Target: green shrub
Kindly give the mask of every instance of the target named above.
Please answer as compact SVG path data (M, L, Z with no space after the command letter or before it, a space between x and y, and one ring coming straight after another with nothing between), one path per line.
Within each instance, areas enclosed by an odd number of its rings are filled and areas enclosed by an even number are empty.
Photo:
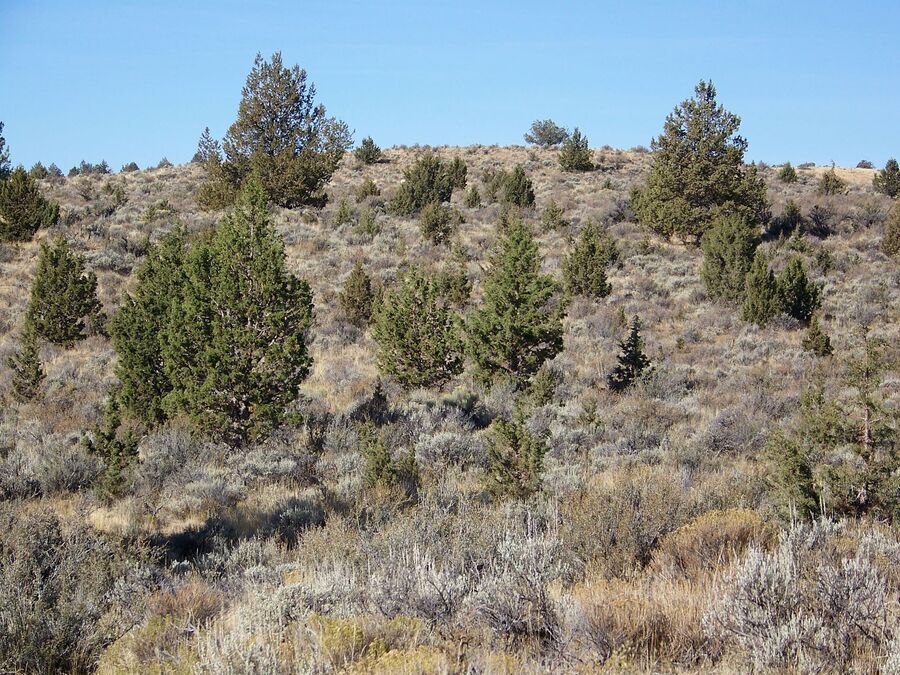
M7 147L5 139L2 134L4 126L4 122L0 121L0 181L4 181L9 177L10 171L10 161L9 148Z
M40 387L45 375L40 358L38 341L34 329L27 325L20 341L19 349L7 359L7 365L12 371L11 393L13 398L20 402L27 402L36 398L40 392Z
M354 213L352 208L346 198L342 198L338 205L333 217L333 224L338 227L352 222L354 218Z
M38 229L55 225L59 218L59 206L45 199L41 194L34 179L21 167L17 167L5 180L0 181L0 241L29 241Z
M835 166L834 165L822 175L817 187L817 194L825 196L830 196L842 194L845 192L847 186L845 181L836 174Z
M458 221L457 215L451 207L437 202L433 202L426 205L421 211L419 224L423 236L435 244L446 243L450 238Z
M768 266L768 260L763 250L757 249L750 268L745 278L744 299L742 307L742 316L743 320L754 323L762 327L766 326L770 320L778 314L780 308L778 294L778 287L775 276Z
M441 385L460 372L463 364L462 345L456 318L440 299L435 283L421 271L414 268L409 270L400 278L398 288L386 291L373 316L372 334L378 345L377 361L382 373L395 377L402 386L409 388L435 386Z
M757 226L738 215L719 217L702 238L703 264L701 275L710 297L731 302L736 302L742 299L744 294L745 278L751 266L755 252L760 240Z
M507 174L502 186L503 196L503 201L508 204L513 204L521 208L528 208L534 205L535 197L532 183L525 173L524 169L521 165L517 165L511 173Z
M553 148L558 146L567 140L569 136L569 132L564 128L558 125L550 119L544 120L535 120L532 124L529 132L524 133L524 139L527 143L537 145L543 148Z
M592 154L588 145L588 138L582 134L577 126L572 134L562 145L559 155L559 164L562 170L569 172L591 171L594 167L592 160Z
M814 312L821 305L820 291L817 285L808 279L802 259L794 256L777 278L777 290L780 310L798 320L807 323Z
M135 172L140 170L138 164L132 161L122 166L120 173L126 173Z
M40 162L36 162L31 168L28 172L29 177L35 180L39 180L46 179L49 175L49 174L45 166Z
M404 178L399 189L391 203L391 208L394 213L403 216L409 216L418 212L432 202L449 202L453 191L453 184L449 175L447 165L441 161L439 157L433 153L427 152L417 159L413 165L404 170Z
M563 262L563 279L567 293L593 298L604 298L612 291L606 275L606 267L619 255L615 243L608 235L604 235L596 223L591 222L582 231L579 239L571 253Z
M373 208L366 207L361 210L353 227L354 232L361 235L371 237L378 235L381 231L381 226L377 220L376 213Z
M450 184L453 189L465 189L467 182L467 165L461 158L455 157L450 163L447 168L447 173Z
M65 239L59 237L50 245L42 243L36 273L26 314L27 324L42 338L61 346L72 347L76 342L85 338L85 320L95 325L99 324L101 306L96 294L97 282L94 273L84 273L84 259L71 251Z
M895 158L891 158L886 163L885 168L877 173L873 178L873 186L876 191L893 198L900 194L900 166Z
M781 182L790 184L796 182L798 178L797 172L790 162L786 162L777 175Z
M525 499L540 490L544 457L549 449L544 438L529 432L520 416L516 416L511 420L496 418L489 427L488 464L486 475L488 490L496 496Z
M619 343L620 351L616 365L606 380L611 391L621 392L629 387L651 367L651 362L644 352L644 342L640 333L641 325L640 321L636 315L630 324L628 337Z
M883 237L881 243L881 249L884 254L888 256L894 256L900 253L900 205L895 205L889 217L885 223Z
M356 200L357 202L361 202L367 198L367 197L380 195L380 190L371 177L366 176L355 192Z
M469 303L472 287L472 283L469 277L465 266L461 264L455 269L449 268L443 269L435 275L434 282L439 296L443 298L454 307L463 308Z
M468 208L475 208L480 207L482 202L480 194L477 187L473 183L466 195L465 202L465 206Z
M371 320L375 296L371 278L363 269L361 264L358 260L344 284L338 296L339 305L343 315L348 322L360 328L365 328Z
M382 151L379 146L375 143L371 136L368 136L361 141L360 146L354 152L356 159L363 164L372 165L382 160Z
M542 224L546 230L556 230L568 227L569 223L564 217L564 211L555 201L551 199L543 213L541 220Z
M809 328L802 342L803 349L820 357L824 357L832 354L833 350L829 336L821 327L817 317L813 315L810 321Z

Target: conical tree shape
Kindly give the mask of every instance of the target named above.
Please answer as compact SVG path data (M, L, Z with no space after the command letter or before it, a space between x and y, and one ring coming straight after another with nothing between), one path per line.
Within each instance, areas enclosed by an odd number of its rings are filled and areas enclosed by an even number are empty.
M490 441L488 447L488 467L486 472L487 486L489 491L496 496L525 499L540 489L543 469L543 460L549 449L544 439L529 432L526 428L523 419L517 413L512 420L496 418L490 426Z
M308 373L311 363L305 341L312 316L312 296L308 284L287 272L283 243L270 222L265 191L257 180L251 179L241 192L235 210L225 217L208 240L196 244L186 259L183 292L171 308L163 352L166 375L175 388L165 396L164 406L169 413L184 412L203 428L214 432L236 446L264 436L281 420L288 406L298 398L298 387Z
M339 295L339 304L342 312L347 321L358 328L365 328L371 320L375 295L373 291L371 278L363 269L361 264L358 260L344 284Z
M521 165L517 165L509 176L505 180L503 186L503 201L524 208L534 206L535 196L532 181L529 179Z
M804 323L808 322L813 313L821 305L820 289L808 278L801 258L794 256L777 278L777 287L780 306L781 311Z
M559 163L562 170L570 172L589 171L593 169L592 154L588 146L588 138L582 134L577 126L570 137L564 141L559 154Z
M828 356L833 353L830 337L822 329L817 317L814 315L811 320L807 333L804 338L802 344L804 350L811 352L820 357Z
M779 306L777 283L774 275L768 267L768 261L763 251L757 250L750 268L745 280L745 289L742 316L743 320L751 322L763 327L779 313Z
M118 395L122 407L135 417L149 424L161 422L165 417L163 399L172 389L163 361L163 347L171 307L180 298L185 280L184 265L185 247L183 230L177 229L150 250L144 263L137 271L138 283L133 297L126 294L120 310L110 321L109 333L118 356L116 372L121 384Z
M876 191L892 197L900 196L900 167L896 159L891 158L887 162L884 169L877 173L873 179L873 186Z
M615 244L609 237L605 237L596 223L591 222L583 229L578 242L563 264L563 275L567 293L593 298L604 298L612 291L607 279L606 267L617 255Z
M38 339L33 329L27 326L21 339L19 350L8 358L7 364L12 371L12 397L19 402L27 402L36 398L40 391L40 387L45 377L39 353Z
M719 218L703 237L702 248L704 259L701 275L710 297L733 302L739 301L744 295L745 278L751 266L759 240L757 229L754 225L739 215L731 215Z
M551 277L541 274L537 247L529 226L522 221L514 220L509 225L492 255L490 268L483 279L484 298L482 307L472 313L467 326L469 352L482 374L489 377L498 374L510 375L522 381L534 374L546 360L553 358L563 347L562 311L550 308L550 302L559 287Z
M97 281L94 273L84 273L83 258L71 251L66 241L61 237L55 240L52 245L41 244L37 270L26 315L26 321L35 331L38 336L58 345L69 347L85 337L85 318L98 322L101 306L96 294Z
M628 337L620 343L620 351L617 364L608 378L608 387L614 391L622 391L628 387L650 367L650 361L644 352L644 341L640 334L640 321L636 315L631 321Z
M444 304L433 281L420 270L413 268L404 274L397 289L384 293L373 319L372 334L378 345L378 364L383 373L392 375L406 388L434 386L442 384L461 371L463 363L462 353L463 347L454 315Z
M59 208L57 204L49 202L41 194L34 180L21 165L13 171L6 180L0 181L0 241L29 241L39 228L55 225L59 217Z

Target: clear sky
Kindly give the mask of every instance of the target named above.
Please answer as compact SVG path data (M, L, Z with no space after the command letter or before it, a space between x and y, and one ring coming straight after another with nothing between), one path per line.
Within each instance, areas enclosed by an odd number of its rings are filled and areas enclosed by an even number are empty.
M900 1L745 1L519 2L405 0L316 2L148 0L73 1L0 0L0 118L14 163L55 162L65 171L79 161L154 164L164 156L176 163L189 160L205 125L220 138L236 115L241 87L257 52L282 51L286 63L305 67L327 109L355 129L355 140L371 134L379 144L517 144L533 119L549 117L568 127L580 126L594 146L646 146L660 132L665 115L703 79L713 79L723 105L743 118L742 133L749 141L749 160L853 164L866 158L881 166L900 151Z

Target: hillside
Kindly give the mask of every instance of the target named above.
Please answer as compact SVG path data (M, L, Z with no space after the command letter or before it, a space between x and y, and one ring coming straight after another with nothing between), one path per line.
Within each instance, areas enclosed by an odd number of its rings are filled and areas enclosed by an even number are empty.
M737 638L727 629L766 574L799 596L783 613L813 613L815 580L831 579L857 622L881 637L855 641L851 655L811 654L806 664L881 664L893 649L886 636L898 626L900 543L896 527L880 517L792 526L783 519L771 480L772 439L803 427L803 393L818 385L826 399L854 402L857 396L844 373L863 349L860 330L885 343L889 363L878 393L894 416L900 399L900 266L879 249L892 200L872 190L873 170L836 168L847 189L836 197L817 194L823 167L798 168L798 182L782 183L776 167L760 167L774 219L790 199L821 221L820 236L765 237L762 244L776 273L798 254L823 297L820 317L835 354L822 359L803 349L804 326L782 315L763 328L741 320L740 308L711 300L701 279L701 249L659 237L634 221L628 193L646 178L651 155L645 150L594 149L595 171L569 174L560 170L556 150L478 146L433 148L444 160L462 159L485 204L467 208L464 189L454 191L451 203L464 217L449 245L428 243L416 218L399 218L384 209L423 148L386 148L383 162L363 166L349 152L328 185L325 208L272 209L274 223L285 244L288 269L311 284L315 310L309 340L313 364L295 418L267 441L234 451L175 420L143 435L123 494L104 500L93 485L100 466L80 440L102 424L105 399L114 385L116 355L107 336L94 334L70 349L43 344L44 392L40 401L4 405L0 430L0 521L8 532L4 546L38 555L26 534L54 514L61 521L59 574L72 571L75 588L66 590L74 614L92 604L97 549L122 579L113 603L94 617L101 672L200 671L281 671L478 672L568 671L603 663L610 669L743 671L753 650L776 649L774 637ZM543 271L561 280L563 262L588 222L600 223L617 244L619 258L607 271L612 293L601 299L575 298L566 309L563 351L548 363L554 382L550 401L529 411L525 427L548 440L540 493L526 501L492 499L484 484L492 418L513 416L515 391L509 383L484 384L467 369L443 387L406 391L379 372L372 333L347 324L337 297L356 261L386 288L409 263L435 273L463 268L473 290L463 316L479 304L503 206L486 196L487 175L521 165L533 183L537 204L521 213L536 233ZM0 357L4 363L17 347L41 243L63 235L97 275L99 298L108 317L117 312L148 247L181 223L192 238L214 227L223 213L201 211L194 200L205 170L191 164L136 172L41 180L41 191L62 208L59 224L26 243L4 245L0 262ZM359 421L377 419L389 457L416 459L416 489L368 484L366 442ZM606 384L633 315L639 315L652 373L623 394L610 391ZM779 576L778 561L793 554L805 562L797 580ZM371 208L381 232L359 233L354 220ZM552 230L541 219L552 200L568 222ZM832 640L849 615L824 620L821 634ZM363 179L372 178L381 194L356 201ZM16 597L12 571L3 578L0 602ZM11 372L0 369L0 391L10 391ZM342 203L353 211L350 222L336 223Z

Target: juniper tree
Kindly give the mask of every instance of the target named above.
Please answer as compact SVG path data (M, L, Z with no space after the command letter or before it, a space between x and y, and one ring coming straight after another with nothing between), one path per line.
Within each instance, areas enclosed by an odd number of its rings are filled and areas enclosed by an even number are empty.
M775 276L768 266L768 260L765 253L758 248L745 279L744 298L742 309L742 316L743 320L754 323L762 327L766 326L770 320L778 314L780 308L778 294L778 288Z
M897 197L900 193L900 166L895 158L891 158L886 163L884 169L878 172L873 178L873 186L875 191L886 195L892 198Z
M780 309L786 314L804 323L808 322L813 313L821 304L820 290L817 285L808 279L802 259L798 257L793 257L777 277L777 290Z
M184 413L201 428L215 433L234 446L265 437L282 419L288 407L298 399L298 387L308 373L311 363L306 344L306 333L312 321L312 296L309 285L286 270L284 246L271 223L263 183L253 178L243 187L235 208L218 225L209 237L196 243L185 258L183 291L171 306L163 350L164 371L174 388L165 396L164 404L167 414Z
M483 278L483 305L471 313L467 326L468 350L481 374L488 377L502 373L523 382L536 372L544 362L559 353L563 346L562 307L551 307L551 302L558 289L557 283L550 277L541 273L538 249L529 226L520 220L513 220L502 235L490 259L490 266Z
M541 218L541 222L546 230L557 230L568 226L569 222L564 217L564 211L555 201L551 199L544 211Z
M0 120L0 181L4 181L9 177L10 169L10 160L9 149L3 136L4 123Z
M683 101L666 119L663 133L652 141L653 157L646 184L632 193L632 204L640 222L663 236L676 236L684 240L698 241L716 217L734 213L745 217L752 222L764 222L766 214L766 188L755 167L745 167L743 161L748 142L737 134L741 119L716 103L716 90L712 82L701 81L695 88L694 98Z
M186 279L184 267L185 245L183 230L178 228L148 250L146 259L136 272L137 282L133 295L125 294L120 310L112 317L109 326L109 333L118 357L116 372L120 385L117 398L122 407L132 416L149 424L161 423L165 418L164 399L173 388L165 369L163 350L172 305L179 302Z
M447 167L447 173L450 184L453 189L465 189L467 182L467 165L460 157L454 157Z
M369 325L371 319L375 294L373 290L371 277L364 271L361 263L357 260L353 269L345 281L338 298L341 310L346 320L353 325L361 329Z
M566 292L572 295L578 295L593 298L606 297L612 291L607 279L606 269L612 259L616 257L615 243L608 236L604 236L597 224L591 221L582 231L579 240L569 256L563 262L563 275Z
M465 198L465 206L468 208L476 208L480 206L482 202L480 194L476 185L472 184Z
M437 202L431 202L422 209L419 222L421 231L424 237L435 244L445 243L450 239L458 220L453 209L447 205Z
M544 438L528 431L520 414L515 414L512 420L497 418L490 424L486 477L488 490L497 497L507 497L519 499L525 499L540 490L543 470L543 460L549 449Z
M95 482L95 488L101 499L108 502L122 494L127 486L128 470L137 458L140 435L138 427L123 418L117 390L114 390L105 404L102 424L83 438L83 445L90 454L99 458L103 463L103 471Z
M255 175L271 200L279 206L290 208L303 204L320 203L324 200L322 190L351 144L351 135L345 123L328 116L323 105L315 103L316 86L307 82L307 73L296 65L290 68L284 66L280 52L275 52L268 62L258 53L244 85L236 121L229 127L223 143L224 158L218 175L209 175L209 181L224 183L221 192L237 191L248 177Z
M821 327L817 317L814 314L811 318L807 332L803 339L802 344L803 349L820 357L828 356L832 354L833 350L829 336Z
M38 395L45 375L40 358L37 335L32 327L26 325L19 344L19 349L8 358L7 365L12 371L11 394L14 399L23 403L35 399Z
M84 262L81 256L72 252L64 238L59 237L50 246L42 242L39 256L37 269L26 314L26 322L40 337L58 345L68 347L85 338L85 321L99 324L101 305L96 295L97 281L93 272L84 272Z
M779 180L784 183L795 183L798 179L797 172L790 162L787 162L781 169L778 174Z
M569 137L569 133L565 128L558 125L550 119L543 120L535 120L532 124L529 132L524 133L524 139L527 143L537 145L543 148L553 148L558 146L564 142Z
M361 141L360 145L354 152L356 159L363 164L372 165L382 160L382 150L374 141L371 136L368 136Z
M11 172L8 177L0 182L0 241L29 241L39 228L54 226L59 218L59 206L49 201L42 196L34 179L20 166Z
M588 146L588 138L581 133L577 126L572 134L562 145L559 155L559 162L560 166L563 171L572 172L589 171L593 169L592 154Z
M521 208L527 208L534 205L535 197L532 181L527 176L522 165L517 165L512 172L507 175L503 183L502 192L502 198L505 203L513 204Z
M392 210L398 215L407 216L415 214L428 204L434 202L449 202L453 191L453 184L446 165L435 153L427 152L420 157L409 167L402 172L404 177L399 189L390 205Z
M817 194L827 196L831 196L841 194L846 190L846 182L836 174L835 167L833 163L831 168L823 174L817 187Z
M439 386L461 371L463 363L463 346L455 316L443 302L433 281L419 269L413 268L403 274L396 288L385 292L373 316L372 334L378 345L377 361L382 372L392 376L405 388Z
M734 302L743 298L745 277L752 263L755 251L760 242L757 226L738 214L732 214L718 218L713 225L704 235L701 244L704 258L701 276L711 298Z
M606 380L611 391L621 392L630 386L644 373L650 368L651 362L644 352L644 342L640 333L641 325L640 321L636 315L630 324L628 337L619 343L620 351L616 365Z
M900 204L896 204L893 208L884 226L884 232L881 244L881 249L884 254L888 256L893 256L900 253Z

